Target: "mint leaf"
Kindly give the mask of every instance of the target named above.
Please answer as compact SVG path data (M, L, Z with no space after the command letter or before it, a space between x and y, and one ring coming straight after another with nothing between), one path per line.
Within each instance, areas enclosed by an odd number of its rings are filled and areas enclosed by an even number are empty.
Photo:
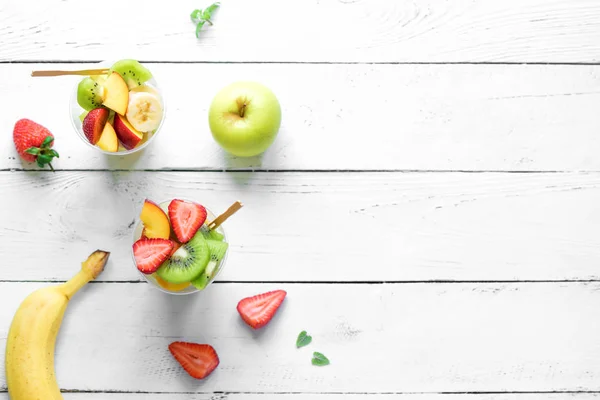
M193 11L190 16L192 21L196 23L198 22L200 18L199 18L202 13L202 10L198 9L197 9Z
M213 12L221 5L219 4L221 3L218 2L214 3L205 9L202 13L202 18L210 23L211 23L211 20Z
M197 24L196 29L196 37L199 38L200 32L205 23L213 24L211 20L213 12L220 7L220 2L216 2L204 9L205 10L199 9L195 9L190 15L191 21Z
M321 353L317 352L313 352L312 364L316 366L325 366L330 364L330 362L328 358Z
M199 38L200 31L203 26L205 22L206 21L201 21L199 22L198 23L196 29L196 37Z
M306 331L302 331L299 335L297 339L296 344L297 348L300 348L305 346L311 343L312 339L312 337L308 335Z

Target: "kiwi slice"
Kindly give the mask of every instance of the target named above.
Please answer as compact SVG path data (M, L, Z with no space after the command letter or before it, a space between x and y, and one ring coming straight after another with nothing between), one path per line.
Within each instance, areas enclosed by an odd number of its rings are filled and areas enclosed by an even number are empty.
M197 289L202 290L206 287L211 279L213 279L218 269L218 265L225 255L228 248L228 243L222 241L214 240L206 240L209 249L210 255L210 260L208 264L202 273L196 278L191 281L191 282Z
M90 78L86 77L78 84L77 93L77 101L80 106L87 111L91 111L91 110L96 108L101 107L104 99L104 88L97 82Z
M164 262L156 272L159 277L170 283L177 284L189 282L194 278L200 275L205 269L210 259L210 253L208 245L206 241L202 235L197 233L190 241L177 249L168 260Z
M114 71L120 74L127 84L129 89L132 89L141 85L152 78L151 72L137 61L130 59L123 59L113 64L109 72L110 73Z
M208 240L224 241L224 236L220 233L215 230L210 230L206 224L205 224L201 227L200 231L204 237Z

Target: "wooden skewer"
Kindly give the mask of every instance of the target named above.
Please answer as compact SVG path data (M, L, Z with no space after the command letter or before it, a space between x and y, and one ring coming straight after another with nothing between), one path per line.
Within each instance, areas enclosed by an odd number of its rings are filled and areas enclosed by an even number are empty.
M208 227L211 231L215 229L222 224L226 220L244 206L243 205L242 203L238 201L237 201L229 207L225 212L220 215L214 220L208 224Z
M31 76L34 77L49 77L69 75L98 75L105 74L110 70L106 69L90 69L86 70L80 70L68 71L56 70L36 71L32 71Z

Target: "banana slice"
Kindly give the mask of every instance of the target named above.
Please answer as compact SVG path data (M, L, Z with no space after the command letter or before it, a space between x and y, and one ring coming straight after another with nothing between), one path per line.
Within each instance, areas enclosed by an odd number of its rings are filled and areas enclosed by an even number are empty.
M141 132L150 132L156 129L159 125L163 116L163 108L160 99L156 94L148 92L129 92L129 101L126 114L126 118L135 129Z

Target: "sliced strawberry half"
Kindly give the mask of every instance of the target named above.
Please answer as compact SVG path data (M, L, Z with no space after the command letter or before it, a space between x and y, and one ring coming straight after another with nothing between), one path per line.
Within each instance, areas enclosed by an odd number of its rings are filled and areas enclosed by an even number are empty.
M174 342L169 345L169 349L174 358L179 362L187 373L194 378L199 379L203 379L212 373L219 364L220 361L214 348L207 344L200 344L185 342Z
M264 327L273 317L285 298L287 293L282 290L277 290L242 299L238 304L237 309L240 315L245 322L254 329L258 329Z
M168 259L175 245L172 241L166 239L152 238L154 239L142 238L134 243L133 248L134 256L138 270L145 274L152 274L160 267L162 263Z
M207 217L206 209L202 205L177 199L171 201L168 207L168 213L172 228L178 240L182 243L187 243L196 233L204 223Z

